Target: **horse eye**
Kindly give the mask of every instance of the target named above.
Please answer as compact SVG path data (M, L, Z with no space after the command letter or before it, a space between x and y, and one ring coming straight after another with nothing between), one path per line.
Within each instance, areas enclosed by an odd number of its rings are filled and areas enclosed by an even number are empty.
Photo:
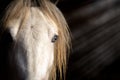
M53 43L58 39L58 35L54 35L51 41Z

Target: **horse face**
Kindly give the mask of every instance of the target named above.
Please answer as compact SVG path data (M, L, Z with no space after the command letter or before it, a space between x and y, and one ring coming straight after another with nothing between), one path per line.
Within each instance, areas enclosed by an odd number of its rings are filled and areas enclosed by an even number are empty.
M53 64L54 60L54 44L57 39L58 35L58 32L57 27L52 20L50 20L46 17L45 16L40 9L32 7L30 12L28 10L23 20L23 14L18 18L14 18L10 20L9 21L7 25L9 29L11 35L13 39L13 45L11 49L9 54L10 60L11 70L15 70L13 71L12 71L16 77L14 76L12 80L48 80L49 76L50 71L51 73L51 68Z

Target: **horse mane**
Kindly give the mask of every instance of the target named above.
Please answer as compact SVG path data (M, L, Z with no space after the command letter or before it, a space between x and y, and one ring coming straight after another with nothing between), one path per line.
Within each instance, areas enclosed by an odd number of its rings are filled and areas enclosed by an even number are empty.
M24 24L24 20L25 21L27 17L27 13L31 11L30 10L31 6L34 6L39 8L45 15L48 19L52 21L56 24L58 28L58 32L59 38L57 42L55 44L54 51L55 49L54 58L54 63L52 67L52 70L49 76L50 76L49 79L52 80L56 80L56 70L60 76L59 75L60 79L61 80L62 80L62 77L65 76L66 70L66 64L68 56L69 51L70 47L69 45L71 40L70 39L69 29L66 21L64 18L64 17L60 11L56 6L56 5L52 3L48 0L14 0L13 3L12 1L6 10L6 13L3 19L3 24L5 27L6 28L10 26L7 26L7 25L11 19L21 17L22 14L21 26L19 27L22 28L22 24Z

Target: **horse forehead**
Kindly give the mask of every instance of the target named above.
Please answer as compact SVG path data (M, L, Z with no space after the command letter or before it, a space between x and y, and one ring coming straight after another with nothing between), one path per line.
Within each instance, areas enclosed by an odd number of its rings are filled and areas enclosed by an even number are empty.
M45 26L53 31L57 34L58 33L58 29L57 25L53 20L53 19L45 15L42 10L41 10L37 7L31 7L31 18L32 22L31 20L32 24L30 25L34 25L37 24L45 27Z
M22 17L16 18L18 19L14 18L9 20L7 24L8 27L13 38L15 38L17 34L17 32L20 30L18 29L22 29L26 30L32 28L34 29L32 30L38 30L36 31L41 30L48 30L49 31L49 35L50 33L52 37L53 34L57 34L56 35L58 34L58 29L57 24L52 20L53 19L49 17L44 14L42 10L37 7L31 7L30 11L28 12L27 13L27 20L26 18L23 26L22 24L22 28L18 28L21 27L21 23L23 19L22 18ZM21 15L23 16L23 14Z

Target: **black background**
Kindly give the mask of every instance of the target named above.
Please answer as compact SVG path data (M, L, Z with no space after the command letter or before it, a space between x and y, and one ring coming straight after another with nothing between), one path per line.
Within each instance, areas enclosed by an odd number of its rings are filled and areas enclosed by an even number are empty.
M120 34L120 0L61 0L57 5L58 7L63 13L69 25L72 35L72 52L71 52L68 64L67 75L67 80L120 80ZM6 6L10 1L0 0L0 6L1 15ZM55 2L54 0L52 1Z

